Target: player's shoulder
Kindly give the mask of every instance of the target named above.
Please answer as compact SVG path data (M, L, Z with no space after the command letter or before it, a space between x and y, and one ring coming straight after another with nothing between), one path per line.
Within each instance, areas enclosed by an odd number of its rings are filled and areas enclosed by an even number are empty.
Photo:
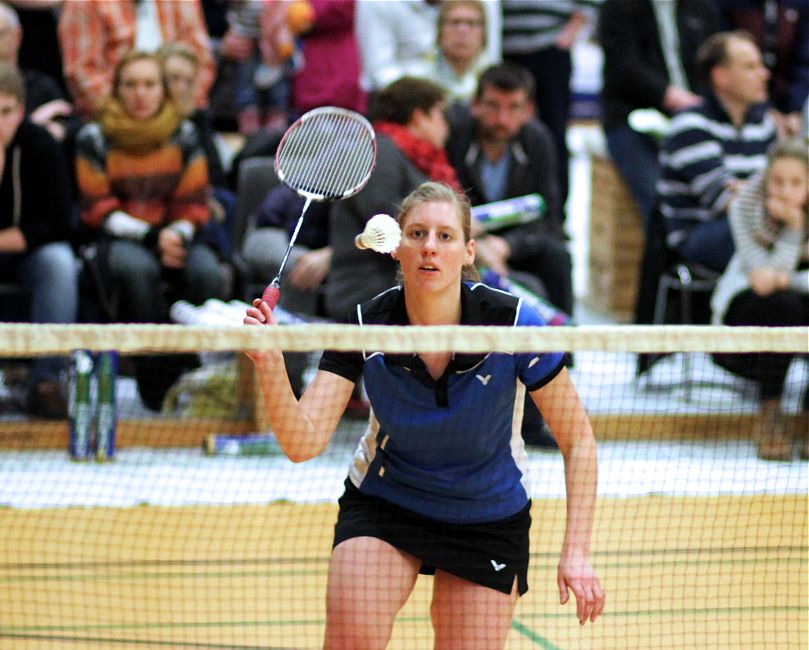
M500 325L507 326L517 324L521 300L510 293L492 287L480 282L475 283L463 283L462 291L463 323L470 324Z

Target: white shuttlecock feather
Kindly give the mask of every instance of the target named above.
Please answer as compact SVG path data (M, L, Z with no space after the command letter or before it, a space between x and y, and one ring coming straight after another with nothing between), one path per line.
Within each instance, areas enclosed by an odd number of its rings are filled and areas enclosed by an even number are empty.
M370 249L380 253L390 253L398 247L401 239L401 231L399 226L395 219L386 214L376 214L367 223L363 232L358 235L355 239L355 245L361 249Z

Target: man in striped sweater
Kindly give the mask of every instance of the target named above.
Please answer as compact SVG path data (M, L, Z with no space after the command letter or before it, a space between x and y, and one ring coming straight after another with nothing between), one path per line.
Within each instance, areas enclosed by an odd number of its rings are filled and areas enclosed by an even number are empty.
M697 64L710 91L700 105L677 114L672 120L660 157L662 173L657 185L659 206L666 223L667 242L683 259L699 263L721 272L731 257L734 246L727 218L728 207L745 179L764 168L766 161L765 151L776 136L776 124L768 113L767 96L768 72L762 62L760 52L752 37L744 31L716 33L703 43L697 54Z

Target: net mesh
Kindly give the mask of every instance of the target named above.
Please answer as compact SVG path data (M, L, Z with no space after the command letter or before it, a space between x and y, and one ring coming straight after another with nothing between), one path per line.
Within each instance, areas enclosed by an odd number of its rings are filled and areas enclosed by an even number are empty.
M594 625L578 626L573 605L559 606L555 574L565 525L565 480L562 459L540 427L526 432L532 518L528 593L518 601L506 648L804 648L809 631L807 517L808 464L797 456L806 435L807 338L805 329L645 327L462 328L385 328L291 324L273 328L232 327L227 325L57 326L0 325L0 363L3 373L0 428L0 647L317 648L323 643L327 573L339 496L368 415L361 390L355 393L327 449L311 461L295 464L282 455L270 432L254 370L244 349L283 348L290 373L302 386L312 379L321 349L380 349L392 352L562 350L572 352L571 375L592 422L599 448L599 486L591 558L607 593L607 609ZM93 368L86 380L91 414L106 401L102 359L112 359L117 417L113 462L97 462L93 451L79 463L68 454L69 421L30 419L14 406L31 355L72 356L74 398L82 391L76 353L86 354ZM764 461L757 456L754 438L760 424L759 387L748 371L775 350L791 359L783 384L779 423L795 445L791 462ZM434 578L422 575L396 619L389 648L432 648L430 608ZM638 378L638 352L656 362Z

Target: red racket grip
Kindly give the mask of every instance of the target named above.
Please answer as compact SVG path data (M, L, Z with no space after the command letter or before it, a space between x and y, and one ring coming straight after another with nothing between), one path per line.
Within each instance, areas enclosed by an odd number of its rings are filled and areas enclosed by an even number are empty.
M262 300L268 304L270 309L274 309L277 304L280 297L280 288L273 284L269 284L265 289L262 295Z

